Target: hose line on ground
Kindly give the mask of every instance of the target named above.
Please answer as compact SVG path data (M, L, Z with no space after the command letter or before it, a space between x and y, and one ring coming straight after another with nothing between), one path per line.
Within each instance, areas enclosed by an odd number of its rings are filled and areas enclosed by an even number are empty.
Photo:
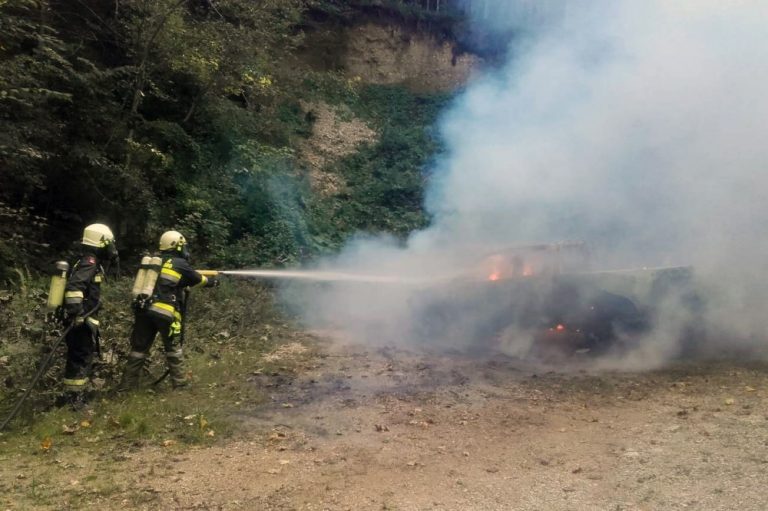
M57 339L52 346L49 353L43 362L24 393L18 401L7 418L0 425L0 431L3 431L8 424L15 418L24 403L39 380L45 373L58 347L75 325L70 323ZM97 302L97 304L88 312L81 317L85 320L92 314L99 308L101 302Z

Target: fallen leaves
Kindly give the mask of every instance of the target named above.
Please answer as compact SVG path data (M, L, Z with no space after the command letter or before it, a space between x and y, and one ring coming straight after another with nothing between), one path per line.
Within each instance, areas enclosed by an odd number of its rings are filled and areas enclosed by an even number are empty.
M66 424L62 424L62 433L69 435L73 435L80 429L79 424L68 425Z
M53 446L53 442L51 438L52 437L45 437L41 442L40 447L43 452L48 452L51 448Z

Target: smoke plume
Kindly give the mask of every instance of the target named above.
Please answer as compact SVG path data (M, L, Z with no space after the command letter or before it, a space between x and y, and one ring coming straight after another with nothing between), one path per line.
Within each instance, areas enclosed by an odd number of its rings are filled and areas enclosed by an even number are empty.
M432 170L426 206L434 218L430 228L413 234L405 244L386 238L362 237L352 241L340 256L324 267L404 277L408 285L330 285L302 290L301 306L310 325L333 325L362 341L405 342L428 338L455 347L484 329L508 328L502 336L517 355L531 344L503 320L510 300L479 289L479 285L430 287L421 282L429 278L451 283L488 254L509 245L583 239L592 248L592 269L688 265L695 269L697 291L703 302L695 318L701 337L691 341L699 350L752 349L764 344L768 301L768 199L768 145L764 140L768 125L768 3L757 1L720 2L712 0L644 1L538 2L547 9L508 8L513 2L488 0L472 13L475 30L520 31L512 41L506 64L473 81L444 114L440 127L447 151ZM656 304L655 328L624 361L655 365L678 355L692 316L673 295ZM461 306L436 308L431 304L448 302L454 292Z

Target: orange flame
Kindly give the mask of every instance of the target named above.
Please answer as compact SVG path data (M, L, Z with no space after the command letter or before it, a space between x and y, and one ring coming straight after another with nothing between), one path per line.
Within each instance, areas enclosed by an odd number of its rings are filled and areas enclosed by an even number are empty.
M497 271L495 271L489 275L488 278L489 281L498 281L500 277L500 273Z

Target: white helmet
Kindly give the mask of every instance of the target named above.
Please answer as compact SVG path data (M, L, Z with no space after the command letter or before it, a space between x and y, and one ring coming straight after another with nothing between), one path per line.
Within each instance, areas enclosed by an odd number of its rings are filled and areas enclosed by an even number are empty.
M86 226L83 233L82 244L85 245L98 248L105 248L114 243L115 239L113 234L110 228L103 224L93 224Z
M163 233L160 239L159 246L159 251L171 251L173 250L181 252L183 251L186 244L186 240L184 236L177 231L168 231Z

